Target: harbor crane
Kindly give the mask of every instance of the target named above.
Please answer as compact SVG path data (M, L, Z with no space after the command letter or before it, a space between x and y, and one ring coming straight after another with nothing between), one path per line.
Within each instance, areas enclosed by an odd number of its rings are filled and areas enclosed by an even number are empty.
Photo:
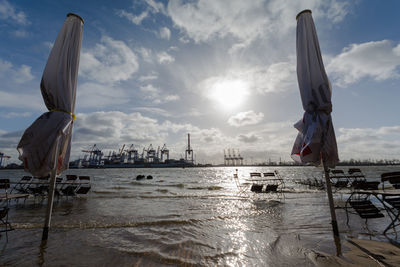
M166 160L169 160L169 150L166 146L166 145L165 143L161 149L161 161L163 161L163 156L166 155Z
M138 160L139 156L138 151L134 146L134 144L130 144L132 145L127 149L125 151L128 155L128 160L129 162L133 162L137 160ZM133 153L133 157L132 155Z
M188 144L187 148L185 152L185 159L186 161L190 161L192 163L194 162L193 155L193 150L190 146L190 135L188 132ZM191 158L191 159L188 160L188 156L192 157Z
M148 162L155 162L156 160L155 161L156 157L156 152L151 143L147 150L147 154L146 159L147 157Z
M10 156L3 154L5 153L0 152L0 168L2 168L3 160L4 159L12 158Z
M86 158L88 156L86 155L85 154L85 161L91 166L95 166L100 164L103 154L101 150L97 148L96 144L95 144L90 148L92 149L86 150L82 150L82 152L89 153L89 159Z
M243 165L243 158L240 154L240 152L238 148L237 151L237 156L235 150L236 149L232 149L232 155L231 153L231 149L229 148L228 150L227 148L228 154L226 154L226 150L224 148L224 165L227 166L235 166L239 165L239 166Z

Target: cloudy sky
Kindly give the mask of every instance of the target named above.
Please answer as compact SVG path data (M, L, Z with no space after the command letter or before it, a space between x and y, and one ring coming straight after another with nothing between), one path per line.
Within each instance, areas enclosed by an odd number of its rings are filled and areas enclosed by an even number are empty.
M223 149L237 148L249 163L283 159L288 161L296 133L293 125L303 114L297 82L295 40L296 14L304 9L312 9L325 66L333 87L333 121L336 132L340 158L381 159L400 158L400 89L400 31L399 1L285 0L193 0L77 1L73 0L61 1L0 0L0 151L12 156L11 162L18 162L16 147L23 132L36 118L46 111L40 92L40 80L49 52L67 13L74 12L85 19L78 81L76 110L77 118L74 129L72 159L82 156L81 149L89 149L94 143L105 152L133 143L140 150L152 144L154 148L166 144L174 159L184 155L187 133L191 134L191 142L198 162L223 163Z

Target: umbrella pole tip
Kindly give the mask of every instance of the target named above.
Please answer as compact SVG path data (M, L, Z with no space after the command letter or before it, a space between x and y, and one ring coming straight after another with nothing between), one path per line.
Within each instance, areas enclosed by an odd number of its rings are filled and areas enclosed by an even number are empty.
M296 20L298 20L299 16L304 13L310 13L311 15L312 11L310 9L306 9L300 12L296 15Z
M49 227L44 227L43 230L42 237L42 241L47 241L48 239L48 237Z
M83 18L78 15L74 13L69 13L68 12L67 17L72 16L74 16L80 19L84 25L84 21Z

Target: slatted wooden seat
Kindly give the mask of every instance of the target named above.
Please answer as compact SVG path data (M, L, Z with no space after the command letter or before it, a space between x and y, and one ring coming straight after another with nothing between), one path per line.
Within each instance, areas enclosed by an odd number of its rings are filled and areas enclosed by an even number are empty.
M365 199L361 200L353 200L349 201L350 206L356 211L361 218L367 219L376 218L380 218L384 217L384 214L368 199Z
M349 213L348 206L350 206L359 216L360 217L364 219L365 219L366 224L368 219L375 219L385 217L383 213L380 211L383 210L379 208L370 200L371 196L375 196L369 193L362 190L360 191L353 191L347 200L346 203L345 207L347 219L347 225L349 221Z
M278 186L278 184L270 184L266 185L265 193L266 192L277 192Z
M262 192L263 185L261 184L252 184L251 188L250 189L251 192L260 193Z

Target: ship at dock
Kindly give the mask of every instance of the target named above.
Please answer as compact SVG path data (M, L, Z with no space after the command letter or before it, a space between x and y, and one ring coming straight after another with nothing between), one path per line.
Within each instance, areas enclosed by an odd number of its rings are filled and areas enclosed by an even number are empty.
M187 147L185 151L185 158L175 159L169 158L170 152L165 143L162 147L158 146L156 150L151 143L148 147L140 149L136 146L132 144L129 147L124 144L121 148L116 151L110 151L105 155L95 144L89 149L81 151L85 153L83 157L70 163L70 168L164 168L179 167L183 168L188 167L195 167L193 151L190 145L190 134L188 134L188 140Z

